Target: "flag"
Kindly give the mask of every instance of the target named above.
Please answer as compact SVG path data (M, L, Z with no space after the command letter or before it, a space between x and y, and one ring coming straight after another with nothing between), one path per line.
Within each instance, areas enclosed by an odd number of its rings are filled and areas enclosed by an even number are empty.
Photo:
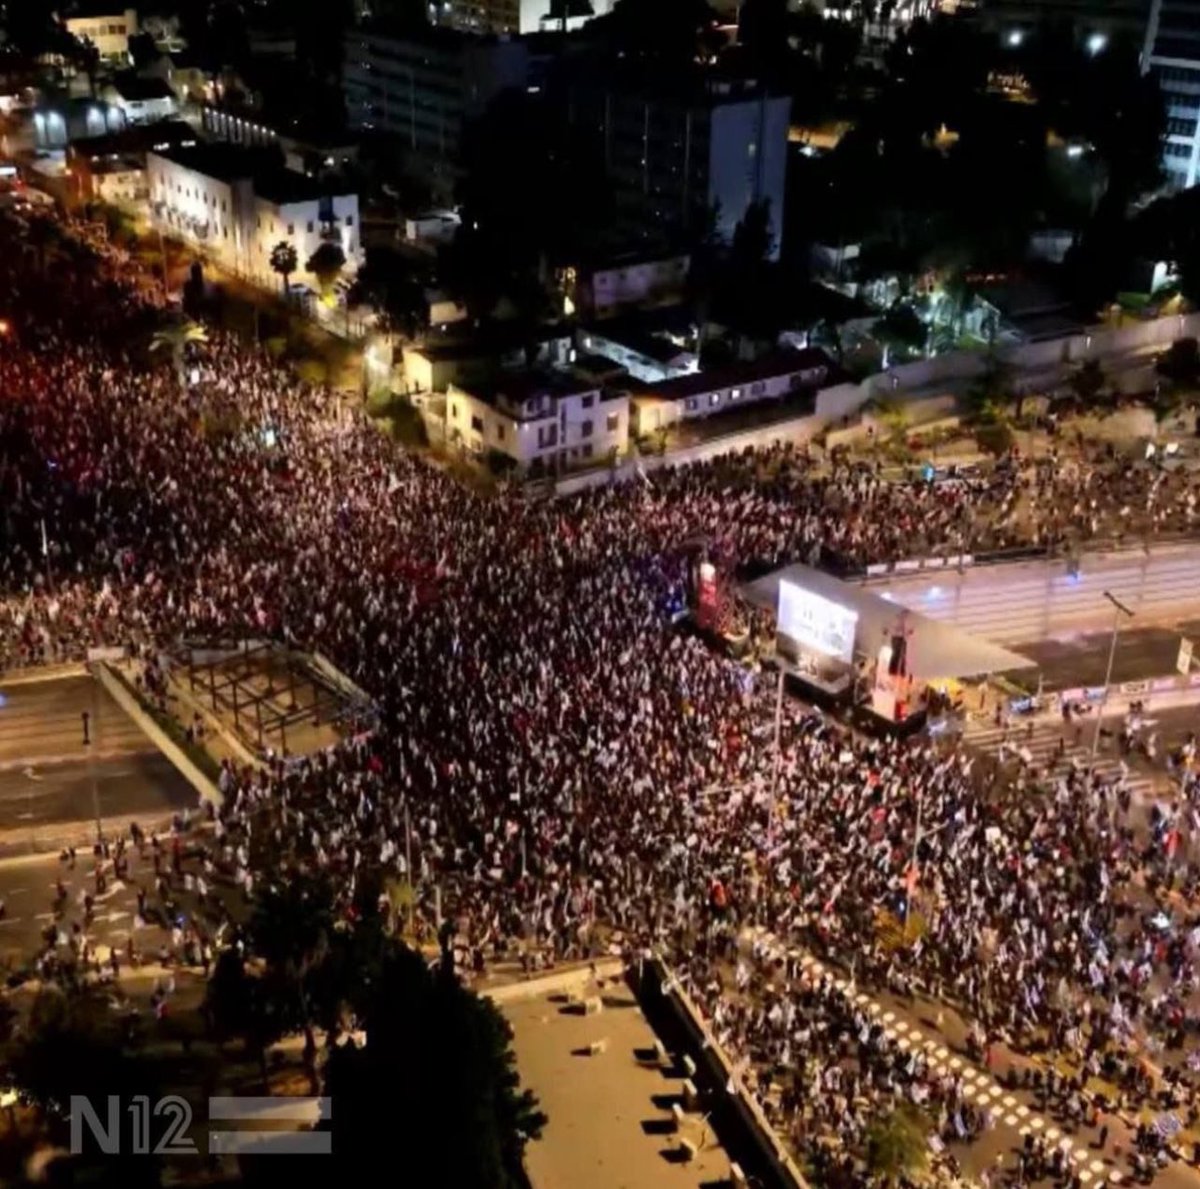
M913 861L908 868L905 877L905 884L908 895L910 899L914 894L918 884L919 873L917 864Z

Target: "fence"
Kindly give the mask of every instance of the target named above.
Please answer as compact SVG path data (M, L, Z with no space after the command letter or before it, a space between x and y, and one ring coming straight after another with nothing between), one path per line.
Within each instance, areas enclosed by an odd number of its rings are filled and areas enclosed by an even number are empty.
M662 467L706 461L732 453L790 443L799 445L809 441L827 427L848 420L875 396L885 396L916 405L932 399L920 390L939 384L971 379L983 373L989 361L981 351L959 350L898 366L855 383L842 383L817 392L814 413L720 436L662 455L642 456L612 468L607 467L565 476L555 483L556 494L566 495L652 473ZM997 348L996 357L1019 371L1071 366L1087 360L1168 347L1177 338L1200 335L1200 313L1167 317L1116 328L1098 328L1085 333L1039 343L1015 344Z

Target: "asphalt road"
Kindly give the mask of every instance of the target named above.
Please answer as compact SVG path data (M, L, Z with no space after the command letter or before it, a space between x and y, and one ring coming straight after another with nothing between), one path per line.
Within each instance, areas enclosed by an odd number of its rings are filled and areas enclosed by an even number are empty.
M196 793L98 684L84 677L0 687L0 832L28 833L31 842L39 829L94 819L98 808L102 817L144 816L149 822L196 803ZM89 713L89 745L83 743L82 713Z
M1041 667L1045 689L1051 691L1085 685L1099 685L1104 681L1112 639L1111 631L1097 632L1062 633L1042 640L1011 646L1014 651L1028 657ZM1172 627L1125 628L1119 633L1112 678L1117 682L1134 681L1174 674L1181 634L1200 643L1200 621L1191 620Z
M67 906L58 927L69 930L72 923L83 919L80 898L85 891L95 896L94 861L90 852L79 852L74 871L55 854L0 862L0 897L5 907L0 923L0 960L19 963L38 950L43 932L56 918L53 910L57 879L61 878L68 891ZM122 885L110 880L108 890L96 897L95 921L88 934L99 945L124 946L133 932L139 879L154 900L154 873L149 855L143 863L134 857L129 880ZM160 928L151 924L137 930L136 947L152 954L167 936Z

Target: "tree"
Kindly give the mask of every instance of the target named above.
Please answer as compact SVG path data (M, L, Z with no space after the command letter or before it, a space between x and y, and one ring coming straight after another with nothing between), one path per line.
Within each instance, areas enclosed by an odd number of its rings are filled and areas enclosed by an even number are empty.
M162 1087L158 1072L148 1059L130 1046L125 1022L110 1009L107 998L84 986L66 991L52 984L38 993L24 1022L4 1047L5 1077L24 1100L36 1106L49 1129L52 1143L66 1144L71 1097L86 1097L99 1117L105 1119L108 1095L120 1095L123 1104L136 1095L145 1095L154 1103ZM158 1184L159 1162L131 1156L123 1143L121 1157L104 1156L111 1183L150 1187ZM124 1127L127 1117L122 1109L121 1122ZM90 1160L87 1151L81 1159Z
M382 960L374 978L356 984L356 1004L368 1041L361 1047L349 1042L332 1050L326 1063L324 1091L338 1104L325 1127L333 1131L334 1174L347 1180L371 1177L390 1153L405 1151L413 1183L454 1185L458 1189L513 1189L522 1183L521 1163L525 1144L539 1135L546 1121L531 1092L521 1090L511 1045L511 1030L495 1006L461 986L443 962L431 971L422 958L399 942L387 938L377 950Z
M218 1041L238 1040L258 1064L263 1093L268 1092L267 1048L285 1034L284 1018L277 1005L270 1001L268 988L257 978L250 975L240 952L233 947L222 950L217 956L205 991L204 1012L210 1031Z
M356 275L348 300L353 304L364 304L373 307L379 316L379 326L389 335L399 333L410 339L416 338L426 327L429 308L424 285L411 262L390 248L370 247L365 262Z
M298 267L298 255L295 246L286 240L280 240L271 250L269 260L272 270L281 276L285 299L289 297L290 293L289 279L296 271Z
M1182 387L1193 387L1200 384L1200 345L1195 337L1186 337L1174 341L1171 346L1158 360L1156 366L1157 372L1173 384Z
M47 217L38 216L30 221L28 231L28 242L33 249L37 259L39 272L45 272L49 249L61 240L61 236L58 225L55 221Z
M874 1178L888 1186L893 1186L902 1180L920 1176L928 1167L930 1125L928 1120L913 1104L905 1102L898 1105L887 1114L877 1117L868 1126L866 1134L866 1156L867 1166Z
M891 353L897 349L912 352L922 352L928 339L928 328L909 304L897 302L872 326L872 334L884 347L884 367L888 367Z
M1101 364L1095 360L1086 360L1071 375L1068 382L1073 393L1080 403L1085 406L1092 404L1105 386L1105 377Z
M178 382L181 391L186 387L186 367L187 349L189 345L208 342L208 334L204 326L189 319L176 319L158 330L151 338L151 351L168 353L175 369Z
M320 245L306 263L306 270L316 277L323 295L329 295L346 264L346 258L341 246L331 241L326 241Z
M333 891L327 880L312 878L294 878L279 886L269 886L258 896L248 930L252 952L264 960L263 985L280 1014L282 1028L302 1031L305 1036L305 1061L311 1075L315 1077L316 1043L314 1029L322 1018L329 1018L314 996L318 971L330 952L330 940L333 929ZM326 994L335 993L327 985Z
M965 404L970 415L983 424L996 424L1003 421L1007 407L1015 397L1012 367L993 352L989 352L982 372L970 384L965 394Z

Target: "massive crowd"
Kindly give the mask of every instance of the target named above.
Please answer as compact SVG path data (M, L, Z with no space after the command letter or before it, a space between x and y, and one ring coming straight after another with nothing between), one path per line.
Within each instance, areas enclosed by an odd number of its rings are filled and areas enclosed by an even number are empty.
M740 931L751 922L853 968L860 985L946 997L977 1021L980 1041L1067 1052L1137 1094L1142 1055L1188 1079L1199 936L1182 912L1160 913L1155 895L1200 883L1185 818L1162 806L1143 822L1143 810L1084 770L1025 771L1015 783L984 779L967 753L928 744L868 741L789 703L775 751L772 694L757 676L668 625L684 589L684 543L705 536L740 565L766 566L824 551L856 565L942 549L950 553L1192 526L1197 488L1190 475L1088 456L992 469L984 478L944 484L888 484L870 467L817 468L802 452L765 452L657 474L650 480L552 502L469 492L428 461L400 452L323 390L304 386L262 354L218 333L191 358L185 379L143 350L155 300L123 286L114 263L66 248L46 262L15 251L0 261L13 334L0 342L0 669L78 656L90 644L118 644L153 659L184 635L265 635L323 651L380 702L378 729L303 763L221 775L225 802L199 878L255 888L301 869L332 873L347 908L364 872L414 878L425 922L442 906L473 966L516 954L585 955L611 940L659 947L678 964L725 1042L779 1088L777 1115L801 1146L832 1139L852 1154L878 1101L895 1094L927 1104L951 1143L985 1124L950 1080L891 1050L852 1004L798 974L754 1001L744 993L764 954L745 954ZM204 888L184 942L206 960L224 909ZM900 952L886 944L882 920L916 921L919 941ZM160 896L180 894L166 861L155 864Z

